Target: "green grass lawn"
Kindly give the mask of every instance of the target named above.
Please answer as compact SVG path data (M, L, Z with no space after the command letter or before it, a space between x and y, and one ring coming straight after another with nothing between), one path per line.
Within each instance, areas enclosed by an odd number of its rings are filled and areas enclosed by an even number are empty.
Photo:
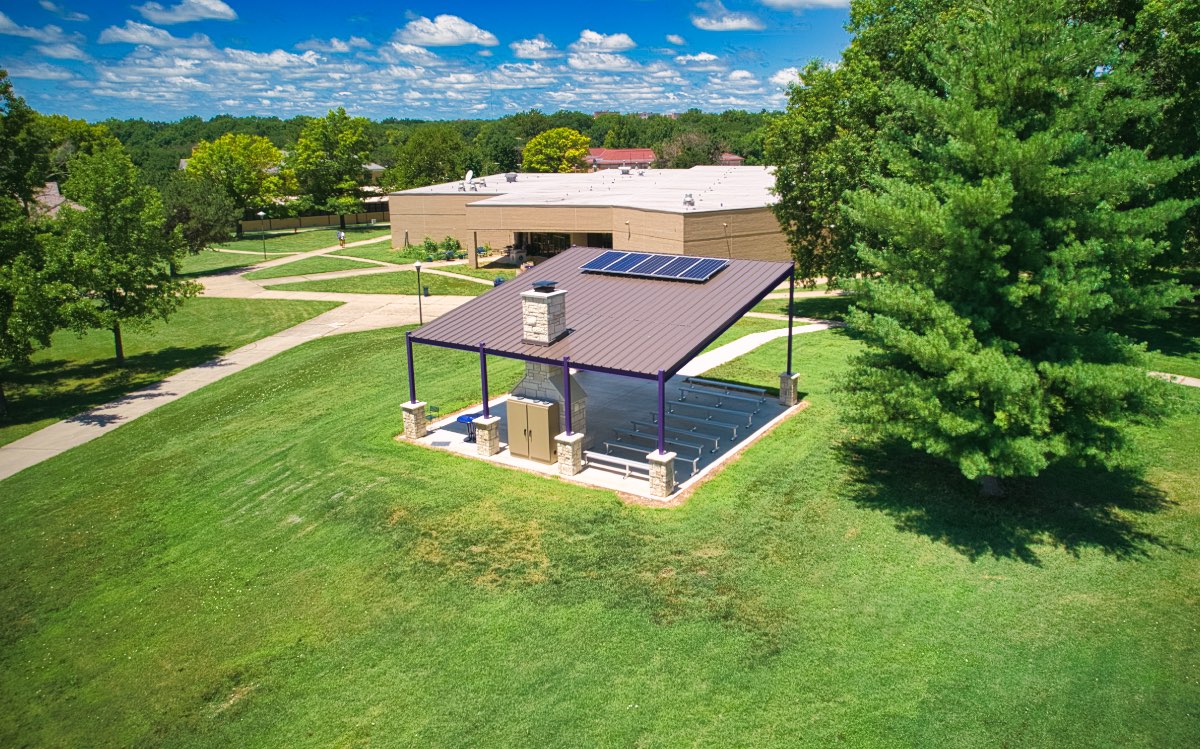
M379 294L415 294L417 289L416 275L415 271L396 271L362 276L281 284L266 287L273 290L308 291ZM491 287L479 283L426 273L421 274L421 286L428 287L430 295L455 295L476 296L487 292Z
M723 333L703 351L709 351L719 347L752 333L781 329L787 327L786 323L758 318L743 318Z
M423 251L417 252L415 247L410 247L408 251L392 249L388 243L378 243L364 246L348 248L335 251L331 255L368 259L401 264L408 264L418 260L424 260L425 255Z
M51 347L36 353L31 368L17 373L0 372L10 401L10 414L7 420L0 420L0 445L6 444L61 419L67 418L157 381L180 370L195 366L243 345L292 326L332 308L336 303L298 301L218 299L190 299L166 322L156 321L144 329L123 329L123 340L127 359L125 368L118 368L114 365L112 335L107 331L92 331L81 338L70 332L56 333Z
M338 245L337 235L338 226L304 229L294 233L290 229L266 233L265 242L267 252L304 252ZM374 226L350 226L345 230L347 243L391 235L389 225L376 225ZM221 248L257 251L263 247L263 236L258 232L247 232L242 240L234 240L216 245Z
M1014 486L1006 500L987 502L944 465L903 452L855 449L838 425L836 385L856 344L836 331L803 335L797 359L810 408L771 433L677 509L651 509L623 504L612 494L396 442L405 382L403 330L384 330L321 339L276 356L0 484L4 516L0 534L0 744L72 746L527 746L1182 747L1200 744L1199 618L1200 392L1177 388L1183 409L1169 424L1136 432L1148 472L1063 469ZM417 346L418 396L448 411L477 401L475 355ZM783 340L714 374L776 385ZM520 364L493 357L490 382L498 393L515 383Z
M441 266L437 269L489 280L499 277L507 281L515 278L517 274L517 269L510 266L498 266L492 267L484 266L473 269L466 263Z
M366 269L378 267L370 264L345 259L326 256L317 256L300 259L290 263L263 269L245 274L245 279L258 280L347 270Z
M1122 331L1136 340L1146 342L1149 351L1148 366L1153 370L1200 378L1200 302L1176 305L1170 309L1168 318L1130 326Z
M804 297L796 299L794 305L794 314L799 317L806 317L838 321L843 320L852 302L852 297L836 296L834 297ZM755 312L788 315L788 299L774 299L762 301L751 310Z
M263 261L262 256L217 252L209 250L205 250L195 254L189 254L183 259L179 271L181 276L196 277L208 275L236 268L246 267ZM268 255L268 259L277 259L280 255Z

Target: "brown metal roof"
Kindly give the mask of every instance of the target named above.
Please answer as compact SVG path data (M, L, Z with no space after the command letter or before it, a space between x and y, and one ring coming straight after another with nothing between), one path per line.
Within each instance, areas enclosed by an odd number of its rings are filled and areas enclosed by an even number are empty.
M475 351L482 341L486 353L557 364L566 356L574 368L654 378L661 369L670 377L789 276L791 263L732 259L729 266L704 284L585 273L579 267L607 250L576 246L412 332L412 341ZM548 346L522 343L521 294L542 279L558 281L557 288L566 291L566 319L570 334Z

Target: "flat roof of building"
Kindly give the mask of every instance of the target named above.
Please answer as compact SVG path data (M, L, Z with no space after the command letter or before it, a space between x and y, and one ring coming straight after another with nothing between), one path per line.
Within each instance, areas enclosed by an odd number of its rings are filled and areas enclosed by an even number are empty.
M776 200L771 191L775 184L773 169L761 166L699 166L689 169L630 169L626 175L620 169L583 173L517 173L515 181L508 182L504 173L475 178L468 189L462 180L396 192L391 195L446 195L479 194L482 200L472 202L473 206L621 207L678 213L693 213L760 208L773 204ZM685 194L691 194L694 205L685 204Z
M485 353L558 365L566 356L574 368L655 379L660 369L669 378L789 276L792 263L730 259L727 267L704 283L607 275L581 271L581 266L609 250L575 246L412 332L411 341L477 352L482 344ZM566 326L571 332L547 346L523 342L522 293L531 290L537 281L555 280L558 289L566 292Z

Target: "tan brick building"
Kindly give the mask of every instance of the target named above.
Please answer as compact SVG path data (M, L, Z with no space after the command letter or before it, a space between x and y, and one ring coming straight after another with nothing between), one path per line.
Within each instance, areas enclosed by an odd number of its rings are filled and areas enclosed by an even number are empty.
M787 260L791 258L784 236L771 208L774 177L767 167L700 166L685 170L626 169L566 174L501 174L392 193L389 197L394 247L453 235L467 248L489 245L498 251L510 246L528 249L531 254L551 255L574 245L668 253L763 260Z

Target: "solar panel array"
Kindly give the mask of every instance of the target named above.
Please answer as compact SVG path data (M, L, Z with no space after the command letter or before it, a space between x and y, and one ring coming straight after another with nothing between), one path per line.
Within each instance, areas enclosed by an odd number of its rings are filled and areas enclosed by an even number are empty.
M726 259L618 251L609 250L580 267L585 272L619 275L666 280L673 280L703 283L730 264Z

